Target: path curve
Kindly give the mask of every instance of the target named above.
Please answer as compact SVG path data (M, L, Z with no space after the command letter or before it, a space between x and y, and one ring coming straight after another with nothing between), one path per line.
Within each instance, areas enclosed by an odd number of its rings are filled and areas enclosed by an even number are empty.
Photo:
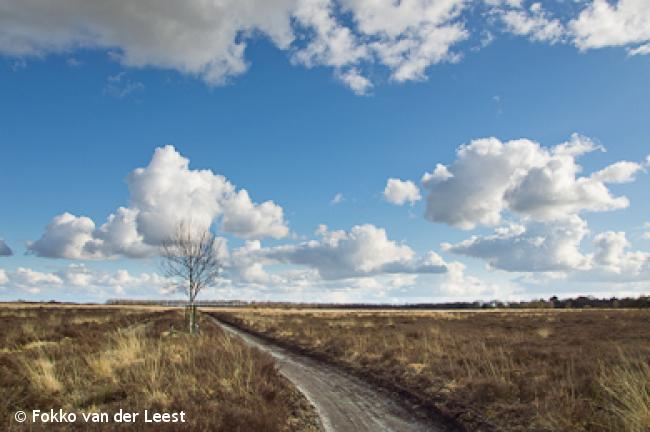
M373 432L384 431L407 432L443 432L443 428L413 414L365 382L335 367L312 358L294 353L210 316L210 318L224 330L241 338L249 345L271 354L274 358L280 372L296 386L314 406L326 432Z

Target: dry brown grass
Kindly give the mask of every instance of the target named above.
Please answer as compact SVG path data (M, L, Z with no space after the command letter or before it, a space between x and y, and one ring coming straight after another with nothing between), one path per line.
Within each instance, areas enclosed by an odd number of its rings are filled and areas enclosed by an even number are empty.
M186 328L181 311L171 310L99 308L79 309L53 307L21 309L13 307L0 310L0 322L2 326L0 361L0 430L44 430L57 429L51 424L35 424L21 425L12 420L14 411L61 409L77 413L98 411L113 413L122 408L131 412L158 411L185 411L187 422L182 425L175 424L88 425L81 421L61 429L98 430L169 430L260 431L317 430L316 418L310 406L288 382L278 374L270 357L245 345L206 321L202 323L200 336L192 337L179 330Z
M620 363L610 367L603 365L598 381L604 391L605 407L611 414L610 423L607 427L611 430L623 430L631 432L645 432L650 431L650 367L647 362L640 358L632 358L621 354Z
M465 312L413 311L324 310L254 309L214 310L219 317L287 344L298 347L349 369L369 379L398 386L450 415L458 418L467 426L476 430L493 429L501 431L593 431L598 432L649 431L649 411L650 310L533 310Z
M56 373L54 361L50 358L44 352L40 352L37 358L21 358L21 362L25 374L34 391L47 394L53 394L61 391L62 385Z

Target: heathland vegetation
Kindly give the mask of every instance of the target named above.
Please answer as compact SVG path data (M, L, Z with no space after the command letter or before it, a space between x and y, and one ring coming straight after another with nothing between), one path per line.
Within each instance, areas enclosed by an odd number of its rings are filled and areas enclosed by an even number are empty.
M491 431L641 432L650 430L650 310L580 309L457 311L451 312L412 310L337 310L274 308L215 309L215 315L223 320L265 336L287 346L344 367L354 373L405 396L416 399L429 408L455 418L470 430Z
M317 418L306 400L277 372L271 357L248 347L238 339L229 336L207 321L200 322L200 335L190 336L181 311L158 308L39 306L31 307L5 305L0 308L0 405L1 430L70 430L202 430L227 431L318 431ZM33 409L75 412L79 417L81 412L118 412L120 408L130 412L185 412L185 424L88 424L78 421L74 424L19 424L14 419L14 412L21 410L30 413Z

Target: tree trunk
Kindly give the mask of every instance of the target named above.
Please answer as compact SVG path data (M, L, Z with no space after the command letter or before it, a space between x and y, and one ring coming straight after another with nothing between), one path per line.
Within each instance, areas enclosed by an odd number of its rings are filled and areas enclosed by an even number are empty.
M194 336L195 330L195 308L194 303L192 300L189 305L188 315L189 327L189 333Z
M191 312L191 318L192 328L191 333L192 335L196 335L197 334L197 330L196 311L196 306L193 302Z
M189 299L190 303L189 318L190 336L195 334L195 310L194 301L195 297L194 282L192 272L190 268L189 281Z

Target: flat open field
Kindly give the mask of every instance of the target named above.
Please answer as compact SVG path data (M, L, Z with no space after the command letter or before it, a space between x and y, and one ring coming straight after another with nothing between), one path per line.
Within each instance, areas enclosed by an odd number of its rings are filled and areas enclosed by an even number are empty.
M344 367L369 380L417 398L430 407L457 418L471 430L528 431L579 431L638 432L650 430L650 310L541 310L467 311L453 312L388 310L244 309L213 309L214 315L241 328L248 329L291 347Z
M319 429L317 418L310 405L277 371L271 357L247 346L205 320L200 321L201 335L194 337L188 336L182 311L159 308L118 307L26 306L6 304L0 307L0 430L204 430L227 431L315 431ZM120 410L141 413L135 423L84 423L81 413L104 412L112 415ZM37 409L42 411L59 410L76 413L78 418L74 424L31 423L31 412ZM150 412L185 412L185 423L166 423L144 424L144 409ZM28 412L28 420L22 424L14 421L14 413L19 410Z

